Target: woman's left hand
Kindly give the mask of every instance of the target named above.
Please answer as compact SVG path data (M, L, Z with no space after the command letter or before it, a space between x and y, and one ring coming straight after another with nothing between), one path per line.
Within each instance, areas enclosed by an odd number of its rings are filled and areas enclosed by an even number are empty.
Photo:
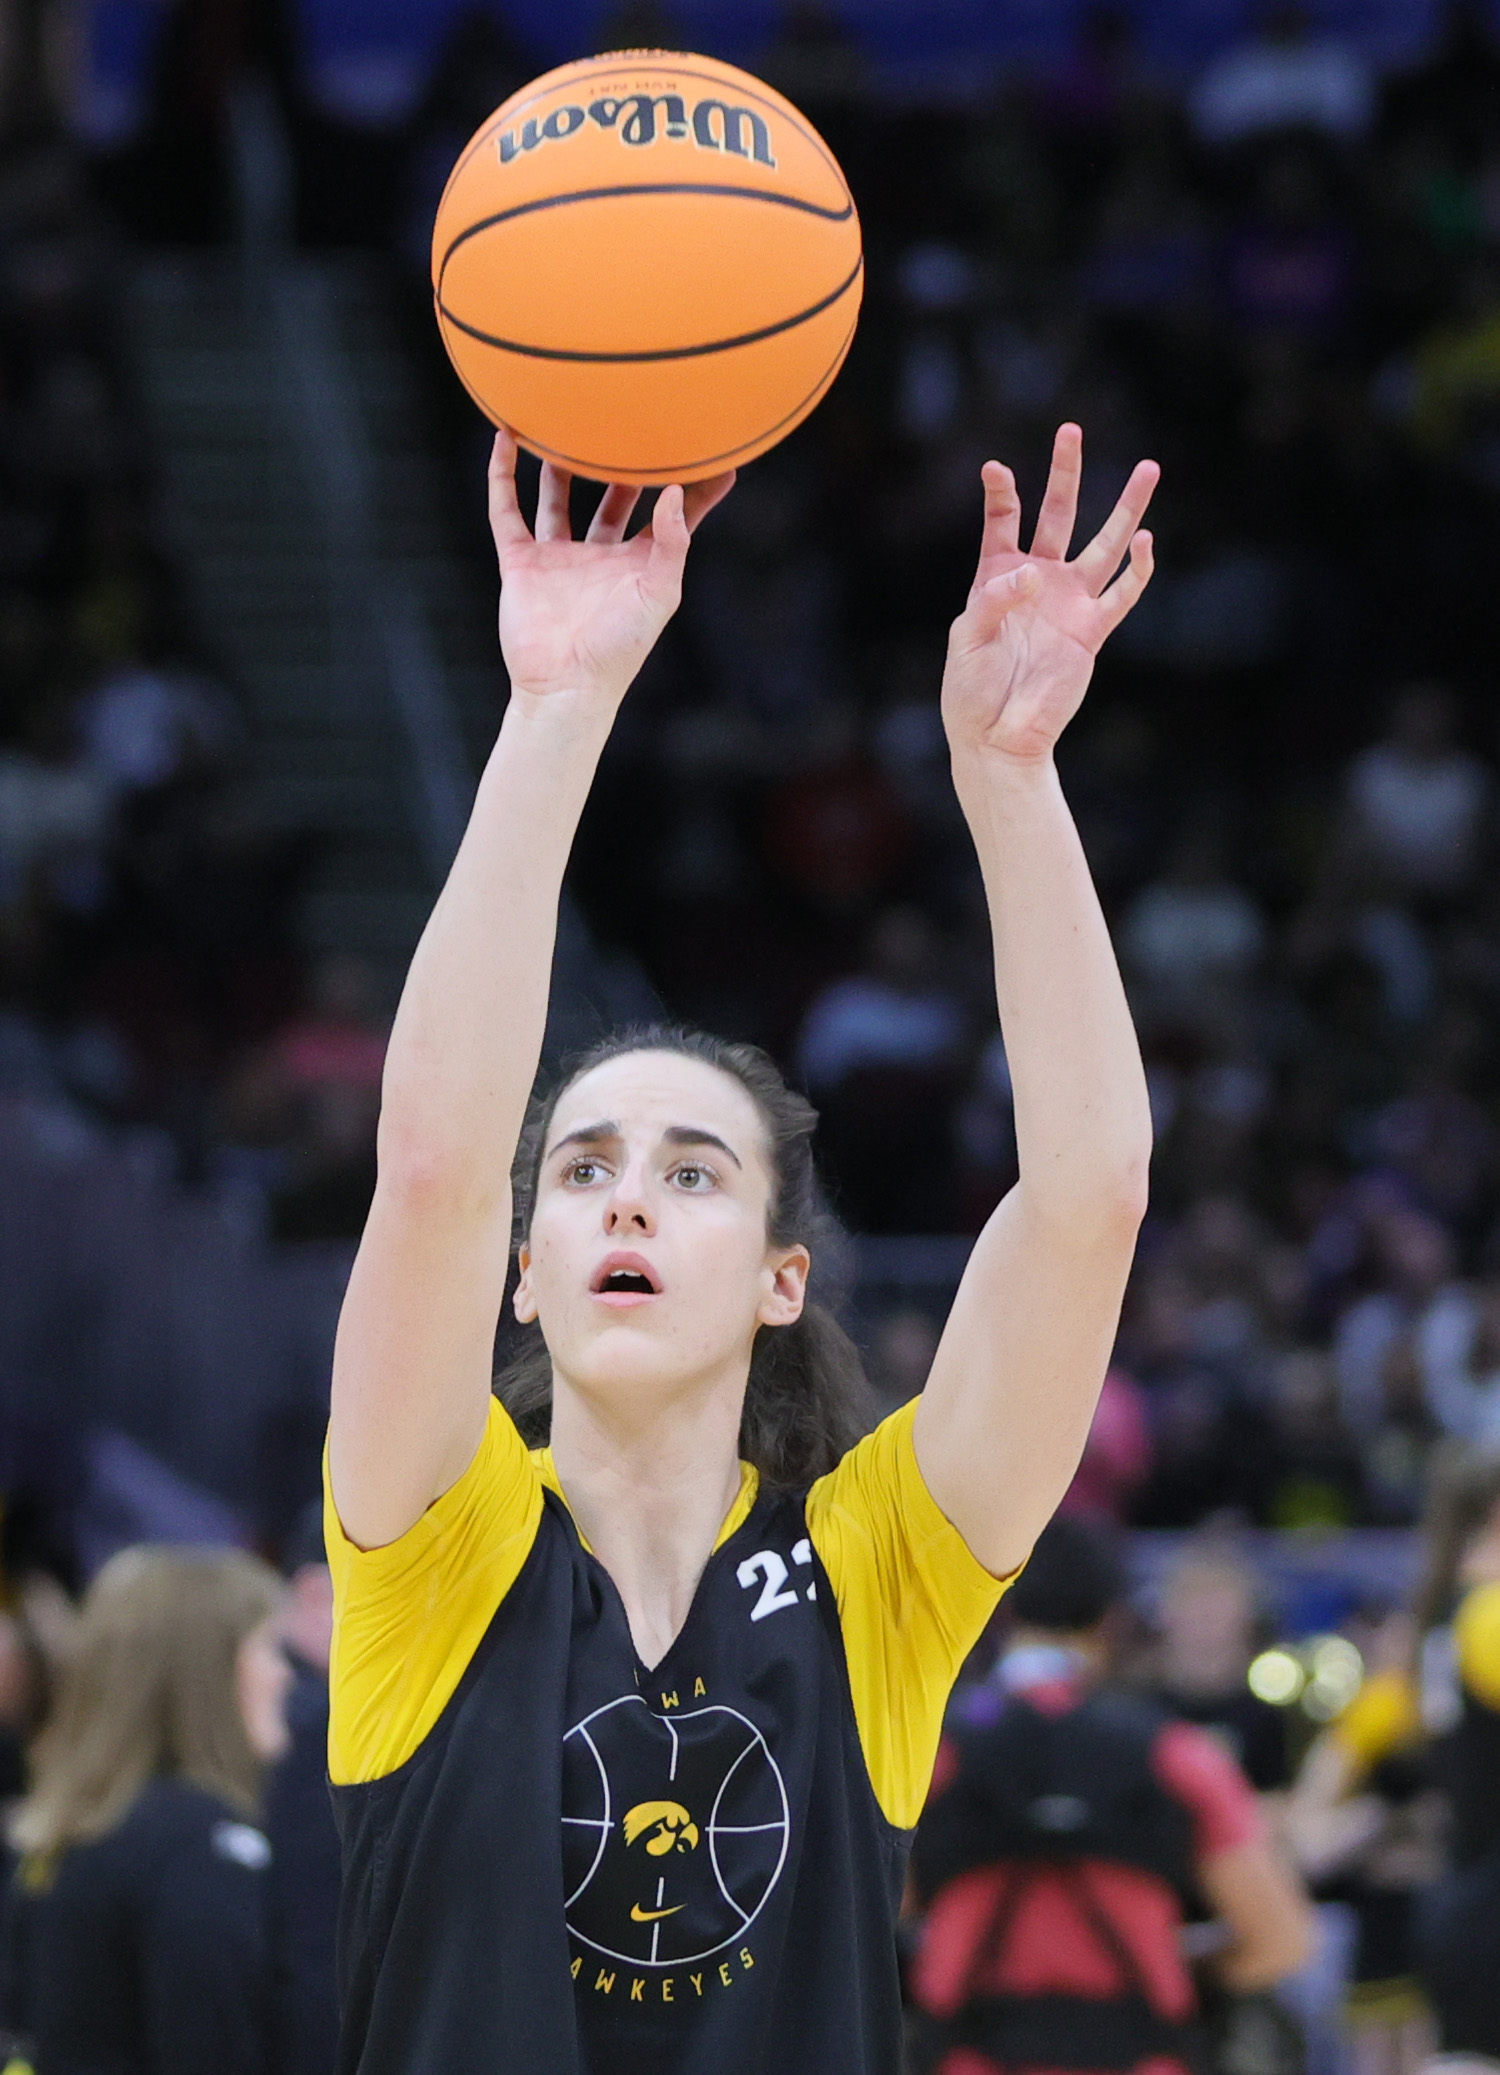
M1161 472L1154 461L1137 463L1112 513L1092 542L1071 561L1067 560L1076 515L1082 460L1082 435L1078 425L1064 424L1056 434L1049 477L1029 554L1019 548L1020 504L1011 470L996 461L984 464L985 519L978 569L964 610L951 629L942 695L943 719L952 749L998 753L1016 762L1044 762L1083 700L1100 646L1138 601L1152 572L1152 538L1139 527Z

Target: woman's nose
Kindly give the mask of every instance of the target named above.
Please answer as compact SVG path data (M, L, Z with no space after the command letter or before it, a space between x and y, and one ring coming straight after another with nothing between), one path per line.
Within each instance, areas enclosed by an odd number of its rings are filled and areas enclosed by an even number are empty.
M626 1230L647 1234L654 1230L654 1223L645 1176L636 1174L627 1169L620 1177L609 1198L606 1209L606 1227L611 1232Z

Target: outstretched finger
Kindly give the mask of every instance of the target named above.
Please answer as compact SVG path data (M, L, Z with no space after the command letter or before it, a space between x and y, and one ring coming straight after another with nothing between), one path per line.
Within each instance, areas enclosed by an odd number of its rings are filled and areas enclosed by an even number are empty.
M572 479L570 472L559 468L549 461L544 461L541 468L535 530L537 542L566 541L573 537L569 503Z
M1114 631L1138 602L1150 579L1154 568L1153 538L1149 531L1141 530L1135 533L1129 544L1129 556L1125 569L1100 599L1102 622L1101 641Z
M1082 464L1082 432L1076 424L1064 423L1056 433L1047 484L1030 550L1031 554L1049 559L1064 559L1068 552L1076 516Z
M1013 473L1010 468L996 461L985 462L981 473L984 490L984 519L980 555L981 566L991 556L1018 551L1021 507Z
M606 487L587 530L586 539L594 543L617 543L623 540L626 528L641 495L639 487L626 484L611 484Z
M509 550L531 543L532 536L520 508L516 483L517 442L508 428L501 427L495 434L488 470L488 506L490 522L497 549L502 561Z
M736 480L736 472L732 470L713 478L687 485L684 498L684 516L689 533L694 532L703 519L728 495Z
M1153 461L1142 461L1136 465L1112 511L1094 538L1077 556L1074 566L1085 578L1094 595L1098 596L1115 573L1141 523L1160 477L1160 467Z
M690 538L684 511L684 491L681 485L669 485L661 490L655 502L650 523L651 547L642 587L658 606L670 614L680 600L682 579Z

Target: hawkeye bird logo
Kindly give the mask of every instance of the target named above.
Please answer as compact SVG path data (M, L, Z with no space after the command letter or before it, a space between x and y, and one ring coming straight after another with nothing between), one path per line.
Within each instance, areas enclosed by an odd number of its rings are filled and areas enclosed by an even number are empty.
M699 1832L688 1811L675 1801L647 1801L629 1810L624 1819L625 1843L630 1847L649 1830L650 1834L645 1837L645 1851L659 1858L675 1850L690 1851L699 1843Z
M627 1812L623 1825L625 1842L628 1847L643 1839L645 1852L655 1857L694 1850L699 1842L699 1830L686 1809L673 1801L648 1801L637 1805ZM647 1910L635 1902L629 1912L632 1921L641 1924L652 1923L676 1914L687 1905L681 1903Z
M639 1694L628 1694L595 1710L566 1733L563 1745L563 1851L567 1924L575 1939L604 1958L638 1968L688 1968L740 1944L780 1880L790 1842L789 1805L779 1768L763 1733L740 1711L718 1705L654 1713Z

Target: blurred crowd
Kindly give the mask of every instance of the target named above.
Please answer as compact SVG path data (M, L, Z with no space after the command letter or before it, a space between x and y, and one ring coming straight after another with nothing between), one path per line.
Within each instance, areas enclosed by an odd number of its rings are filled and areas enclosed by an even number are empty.
M977 539L980 461L1006 458L1034 504L1059 419L1085 426L1089 529L1142 453L1161 459L1157 580L1106 655L1061 767L1118 943L1147 1058L1157 1139L1152 1206L1100 1415L1067 1510L1076 1522L1198 1531L1180 1565L1089 1620L1035 1610L1029 1647L1062 1653L1226 1741L1323 1906L1294 2000L1314 2075L1351 2065L1330 2015L1349 1979L1368 1986L1360 2075L1402 2075L1434 2036L1418 1992L1418 1898L1451 1861L1452 1809L1475 1827L1443 1894L1496 1827L1443 1757L1458 1721L1500 1706L1500 1656L1452 1634L1453 1611L1500 1579L1490 1463L1500 1442L1500 763L1490 683L1500 604L1500 19L1460 3L1400 72L1290 4L1257 8L1198 70L1146 59L1126 7L1095 10L1063 64L990 75L936 102L879 73L831 13L799 4L756 64L816 120L848 169L868 241L868 300L851 363L808 426L752 468L697 542L685 607L625 708L580 839L573 886L599 942L637 962L670 1014L770 1046L816 1100L834 1203L883 1263L857 1321L888 1401L920 1388L952 1281L945 1264L1015 1177L1014 1133L980 888L949 780L936 702L946 623L961 604ZM176 0L134 123L104 123L69 78L52 8L7 9L0 65L0 1800L22 1791L21 1751L45 1722L16 1838L37 1867L91 1838L76 1923L167 1842L246 1994L312 1965L310 2072L327 2050L327 1863L265 1898L254 1884L319 1829L326 1587L310 1522L336 1307L369 1194L386 1016L380 978L349 957L309 962L295 928L312 845L251 775L237 697L162 545L149 446L120 332L130 246L230 238L235 91L253 75L283 109L301 243L382 252L450 461L455 509L473 506L486 440L436 347L423 275L433 200L460 144L539 62L488 8L464 14L416 98L317 86L280 8ZM1412 1625L1406 1576L1325 1596L1271 1591L1240 1531L1406 1528L1437 1519ZM620 8L600 46L679 42L669 12ZM977 1737L994 1692L1024 1685L1012 1634L964 1704ZM255 1546L280 1558L289 1586L254 1559L121 1555L142 1544ZM75 2001L66 1970L48 1978L54 2014ZM123 1635L142 1675L116 1694Z
M162 544L151 457L122 333L124 247L103 179L51 106L41 46L46 10L7 10L0 53L0 1207L0 1545L12 1576L39 1567L71 1584L143 1535L277 1544L316 1487L334 1317L373 1179L373 1136L387 1011L375 976L352 957L311 962L297 944L296 905L315 853L311 838L248 768L241 708Z
M1159 457L1158 578L1105 656L1060 765L1114 929L1148 1061L1157 1135L1152 1207L1117 1354L1113 1510L1143 1525L1184 1526L1225 1509L1270 1526L1411 1523L1434 1446L1494 1443L1500 1411L1496 842L1500 831L1492 693L1500 493L1493 437L1500 397L1500 27L1485 8L1448 8L1418 64L1391 74L1296 5L1259 7L1204 71L1169 79L1139 54L1128 8L1096 10L1063 67L990 84L959 105L906 104L874 80L829 18L801 10L763 66L821 125L847 166L867 231L870 291L851 364L806 431L752 469L702 538L682 621L624 719L584 835L577 883L602 929L635 949L672 1007L790 1057L819 1106L835 1199L855 1229L888 1235L973 1231L1015 1175L1006 1057L993 1027L985 914L935 709L946 622L961 602L977 538L979 462L1007 458L1034 504L1057 421L1085 426L1087 531L1141 453Z
M834 1202L852 1230L889 1237L972 1233L1015 1174L1008 1071L993 1024L985 914L935 711L943 638L974 554L979 460L1001 453L1035 500L1054 423L1076 416L1089 440L1085 528L1098 521L1137 454L1161 458L1157 581L1110 649L1062 755L1064 778L1110 915L1146 1049L1158 1137L1154 1197L1087 1482L1098 1508L1142 1525L1180 1527L1224 1511L1266 1526L1411 1523L1434 1448L1500 1436L1500 908L1491 891L1500 813L1489 683L1500 515L1500 29L1487 9L1456 0L1415 62L1393 72L1294 4L1260 6L1197 72L1146 60L1125 7L1094 10L1062 65L976 77L968 96L904 96L829 13L797 5L757 63L818 121L847 167L866 229L869 295L850 366L804 430L752 468L699 542L686 606L624 712L580 840L574 886L599 939L636 960L670 1013L770 1045L815 1097ZM384 1013L378 982L350 959L308 969L292 921L311 846L246 773L237 701L158 541L149 452L119 342L120 269L129 245L230 237L236 92L252 76L280 97L302 243L383 250L466 510L485 437L438 351L425 305L425 225L461 140L538 63L493 10L465 13L415 102L340 104L299 59L291 14L186 0L168 12L133 130L91 128L64 84L48 117L47 9L18 9L7 55L0 231L0 1111L14 1233L0 1311L11 1486L64 1489L99 1512L168 1503L133 1447L273 1541L311 1487L330 1320L368 1192ZM919 1386L946 1288L898 1276L862 1323L887 1394ZM673 42L670 12L618 9L600 43ZM62 1406L90 1449L45 1431Z

